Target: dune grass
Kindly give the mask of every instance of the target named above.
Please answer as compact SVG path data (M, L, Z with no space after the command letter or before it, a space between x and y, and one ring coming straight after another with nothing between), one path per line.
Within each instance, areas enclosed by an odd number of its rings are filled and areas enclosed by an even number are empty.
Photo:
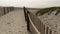
M40 15L38 16L43 15L46 13L48 13L48 15L52 13L53 11L57 10L56 14L54 15L58 15L60 12L60 7L52 7L48 8L45 8L41 9L35 13L37 14L35 15Z

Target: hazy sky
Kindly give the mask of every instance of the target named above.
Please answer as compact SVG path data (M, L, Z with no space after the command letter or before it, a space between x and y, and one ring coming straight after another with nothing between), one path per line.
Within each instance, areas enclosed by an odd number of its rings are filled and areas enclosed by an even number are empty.
M37 8L47 7L54 6L60 6L60 0L0 0L0 6L11 6L20 7L27 6L25 7Z

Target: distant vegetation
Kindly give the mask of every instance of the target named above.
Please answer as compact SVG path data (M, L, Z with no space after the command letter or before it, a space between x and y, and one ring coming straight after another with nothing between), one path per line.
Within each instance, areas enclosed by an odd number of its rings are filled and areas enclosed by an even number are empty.
M48 8L45 8L41 9L38 11L37 11L36 15L45 15L43 14L48 13L48 15L52 13L53 11L57 10L56 14L54 15L58 15L60 12L60 7L52 7Z

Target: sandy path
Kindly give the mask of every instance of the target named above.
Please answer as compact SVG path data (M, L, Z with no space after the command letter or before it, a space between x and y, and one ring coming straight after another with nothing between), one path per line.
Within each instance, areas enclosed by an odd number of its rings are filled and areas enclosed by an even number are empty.
M28 34L27 31L27 26L26 28L27 25L25 21L24 16L23 10L15 10L1 17L0 18L0 34Z

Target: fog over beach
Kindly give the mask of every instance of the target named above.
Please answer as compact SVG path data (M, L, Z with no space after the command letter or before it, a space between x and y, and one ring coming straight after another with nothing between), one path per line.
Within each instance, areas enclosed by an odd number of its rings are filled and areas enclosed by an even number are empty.
M60 0L0 0L0 6L10 6L19 7L23 7L23 6L31 8L41 8L54 6L60 6Z

